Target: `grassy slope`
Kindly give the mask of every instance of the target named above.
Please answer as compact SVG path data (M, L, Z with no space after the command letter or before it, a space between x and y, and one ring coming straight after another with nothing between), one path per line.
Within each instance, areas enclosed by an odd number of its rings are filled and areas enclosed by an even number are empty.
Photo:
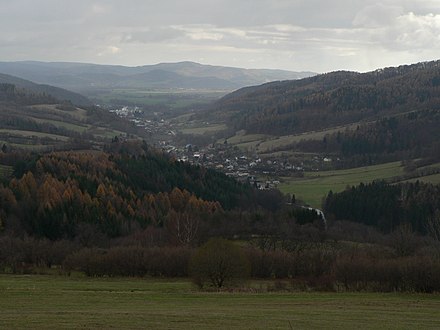
M253 149L260 153L265 153L272 152L273 149L283 149L289 150L289 146L294 143L298 143L302 140L321 140L328 134L332 134L340 131L342 132L346 130L354 129L359 123L355 123L349 125L334 127L319 131L312 131L300 134L293 135L275 136L260 134L238 134L227 139L229 144L235 145L240 148L247 149Z
M20 118L37 122L39 124L48 124L74 132L79 133L89 133L98 138L110 139L117 135L125 133L110 127L96 126L86 123L89 118L86 110L79 108L68 110L57 109L57 105L49 105L38 105L23 107L16 109L11 107L3 109L7 113L15 115ZM25 129L19 129L1 128L1 121L0 123L0 143L10 145L18 148L38 150L56 146L63 142L70 140L70 136L59 135L33 131L29 131ZM38 144L34 137L49 139L51 143L42 144Z
M68 137L60 135L58 135L47 133L32 131L23 130L9 129L0 129L0 134L5 134L13 136L29 137L50 138L54 140L68 141Z
M436 184L440 184L440 174L432 174L434 175L430 175L422 177L412 179L405 181L408 182L413 182L420 181L422 182Z
M208 125L197 127L190 127L182 129L181 130L182 134L200 135L208 133L216 134L214 133L227 129L226 125L222 124L215 124L213 125Z
M73 279L65 277L47 276L18 276L0 275L0 328L42 328L46 329L75 328L212 329L305 329L309 328L344 329L362 328L366 329L389 328L413 329L418 328L436 328L440 321L440 299L438 295L385 294L363 293L213 293L197 292L186 280L98 279Z
M347 185L350 186L357 185L362 182L366 183L379 179L385 179L400 175L404 172L400 162L393 162L384 164L357 168L345 170L313 172L307 172L304 178L297 179L293 178L289 178L283 183L279 187L282 192L287 193L295 194L297 198L301 199L313 206L320 207L322 199L329 191L338 192L343 191Z

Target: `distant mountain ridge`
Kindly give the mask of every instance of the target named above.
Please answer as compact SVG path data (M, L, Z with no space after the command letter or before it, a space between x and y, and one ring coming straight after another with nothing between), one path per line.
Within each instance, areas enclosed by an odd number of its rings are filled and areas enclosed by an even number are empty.
M91 89L128 88L171 88L232 90L246 86L255 85L275 80L298 79L315 75L311 72L295 72L279 70L259 69L246 69L206 65L193 62L165 63L133 67L110 65L101 65L82 63L22 61L24 62L0 62L0 72L31 80L43 84L48 84L82 93L86 92Z

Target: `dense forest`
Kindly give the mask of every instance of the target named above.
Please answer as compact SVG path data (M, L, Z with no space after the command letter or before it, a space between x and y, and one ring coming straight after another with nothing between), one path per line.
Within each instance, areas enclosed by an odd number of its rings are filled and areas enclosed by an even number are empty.
M0 102L10 102L15 103L21 105L44 104L54 104L60 102L52 96L45 93L33 92L29 90L17 87L16 85L7 83L0 83Z
M258 204L256 193L249 185L244 185L215 171L178 162L150 148L145 143L135 142L114 142L106 152L95 151L81 152L58 152L40 155L19 156L15 153L2 153L2 163L14 163L14 177L0 187L0 212L3 225L6 229L52 239L73 238L78 232L78 228L86 224L111 237L126 235L146 226L164 227L186 222L188 227L205 218L209 218L221 213L225 210L257 208Z
M340 220L347 220L375 227L385 232L390 232L403 225L410 226L411 230L425 235L430 234L437 236L440 232L440 225L440 186L420 182L396 184L393 185L381 181L368 184L362 184L356 187L352 187L340 193L329 193L325 202L325 211L328 217Z
M436 61L400 67L383 69L361 74L353 72L334 72L296 81L286 81L269 83L261 86L244 88L226 96L215 104L211 110L217 115L225 117L231 127L238 129L244 129L251 133L263 133L276 135L293 134L368 120L373 120L383 116L417 110L430 109L437 109L440 103L439 93L440 83L440 62Z

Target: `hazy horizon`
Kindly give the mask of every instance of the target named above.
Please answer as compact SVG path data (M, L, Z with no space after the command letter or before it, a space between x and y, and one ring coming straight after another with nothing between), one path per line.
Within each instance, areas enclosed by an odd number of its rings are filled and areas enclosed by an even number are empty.
M121 1L91 1L79 0L75 2L47 0L36 1L24 0L11 1L0 0L2 7L0 14L0 45L2 49L0 61L23 61L72 62L111 65L137 66L190 61L208 65L236 67L251 69L276 69L296 71L328 72L338 70L349 70L363 72L385 67L435 60L440 52L440 2L432 0L411 1L405 0L360 1L337 0L331 2L320 0L298 1L278 0L205 1L195 0L184 1L166 0L159 2L135 0Z

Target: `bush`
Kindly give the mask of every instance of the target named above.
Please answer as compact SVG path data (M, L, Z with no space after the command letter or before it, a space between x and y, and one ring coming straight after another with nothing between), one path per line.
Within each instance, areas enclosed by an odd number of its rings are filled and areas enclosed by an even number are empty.
M251 273L252 277L263 278L274 278L279 279L292 278L296 277L314 279L330 275L332 271L336 256L334 251L327 247L316 247L293 252L289 252L284 250L264 251L257 249L248 249L246 252L247 256L251 263Z
M85 248L67 257L64 263L64 269L68 272L75 270L84 272L88 276L150 276L183 277L188 275L187 270L190 257L192 251L188 248L182 247L146 248L134 246L118 247L107 249Z
M337 261L335 274L337 282L345 289L351 291L381 291L420 292L431 293L440 291L440 262L438 259L429 257L405 257L389 259L383 259L373 258L363 255L358 255L354 257L342 257Z
M202 288L208 284L216 288L221 288L227 286L233 286L239 283L248 277L250 273L250 268L249 263L239 247L235 245L231 242L224 239L215 238L210 240L205 244L199 248L190 260L190 274L195 284Z
M57 241L53 242L45 239L37 239L30 237L21 238L5 236L1 236L0 239L0 272L15 273L30 273L39 268L50 268L53 266L60 266L67 255L71 254L77 247L72 242L66 241Z

